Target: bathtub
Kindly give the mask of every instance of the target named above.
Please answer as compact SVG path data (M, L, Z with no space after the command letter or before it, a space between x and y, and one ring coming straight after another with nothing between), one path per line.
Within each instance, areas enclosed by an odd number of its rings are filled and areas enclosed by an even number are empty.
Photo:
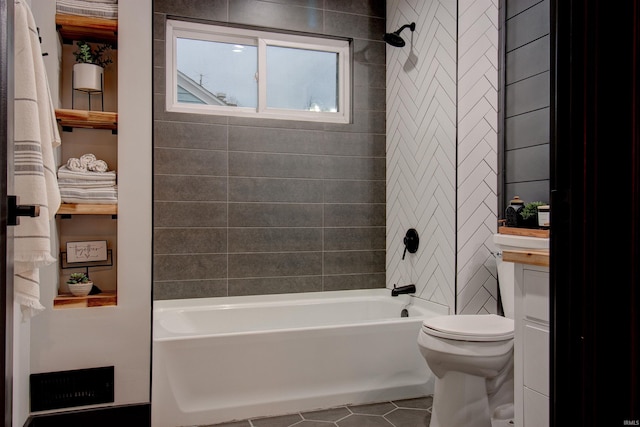
M154 302L152 392L152 426L171 427L209 424L256 417L278 415L348 404L358 404L422 396L433 392L434 379L418 349L417 338L423 318L448 313L447 307L406 295L391 297L389 289L363 290L159 301ZM409 317L401 317L402 309L407 309Z

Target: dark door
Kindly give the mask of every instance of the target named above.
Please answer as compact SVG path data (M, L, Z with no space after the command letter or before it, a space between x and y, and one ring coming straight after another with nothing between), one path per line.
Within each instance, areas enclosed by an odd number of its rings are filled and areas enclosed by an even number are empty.
M552 100L555 113L552 118L552 228L551 251L552 331L552 351L551 426L611 426L640 425L640 0L614 2L602 0L555 0L552 9L554 42Z

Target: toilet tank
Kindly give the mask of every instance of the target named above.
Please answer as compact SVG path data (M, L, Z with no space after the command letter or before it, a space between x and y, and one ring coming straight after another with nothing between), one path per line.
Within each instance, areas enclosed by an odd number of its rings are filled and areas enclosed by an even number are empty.
M515 288L514 263L502 261L502 256L500 255L496 258L498 281L504 316L510 319L515 319Z
M514 319L515 288L514 263L502 261L502 252L506 250L519 251L547 249L549 248L549 238L544 238L514 235L497 233L493 237L493 242L497 249L498 255L496 258L498 280L501 298L505 317Z

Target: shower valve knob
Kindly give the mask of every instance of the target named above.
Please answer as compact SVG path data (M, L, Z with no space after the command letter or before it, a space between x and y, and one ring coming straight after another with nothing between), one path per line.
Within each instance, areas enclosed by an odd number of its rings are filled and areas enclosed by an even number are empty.
M419 245L419 237L417 231L412 228L407 231L403 241L405 246L402 259L404 260L407 251L410 253L416 253Z

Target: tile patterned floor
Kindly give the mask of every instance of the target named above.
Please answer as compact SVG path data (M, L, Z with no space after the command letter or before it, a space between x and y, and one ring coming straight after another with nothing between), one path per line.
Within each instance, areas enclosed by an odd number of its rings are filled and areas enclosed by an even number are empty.
M282 416L258 418L214 425L217 427L333 427L428 427L431 418L432 396L418 398L361 405L350 405L321 410L291 414ZM199 427L214 427L213 425Z

